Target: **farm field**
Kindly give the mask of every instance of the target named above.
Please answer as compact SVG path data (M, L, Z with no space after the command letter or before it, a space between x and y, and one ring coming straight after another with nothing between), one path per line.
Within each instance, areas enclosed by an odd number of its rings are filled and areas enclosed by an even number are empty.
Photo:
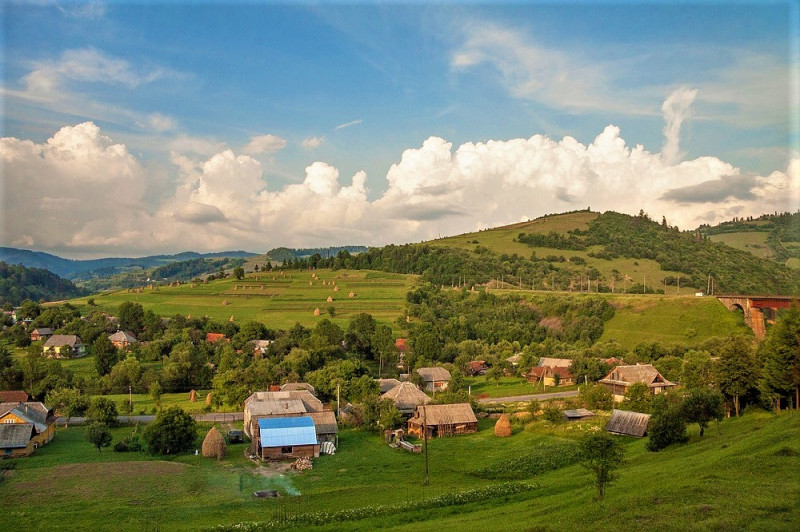
M767 243L768 232L745 231L736 233L725 233L710 235L708 238L714 242L720 242L734 248L746 251L760 258L767 259L773 259L773 254Z
M337 270L317 270L313 271L259 272L247 275L243 280L228 279L212 281L207 284L191 284L153 289L144 288L142 292L117 291L73 300L73 304L86 305L89 298L93 299L97 308L113 313L123 301L137 302L165 318L177 314L209 317L216 320L227 321L232 317L238 323L250 320L259 320L272 329L288 329L298 322L309 328L325 316L345 329L353 315L364 312L369 313L377 320L395 327L395 321L402 316L406 294L416 280L416 276L369 271ZM314 317L315 308L320 310L320 317ZM332 318L328 311L331 306L335 310ZM312 273L319 278L313 280Z
M138 453L96 452L77 428L59 429L55 440L27 459L14 460L15 469L4 474L0 494L8 509L0 515L0 529L43 529L58 523L60 529L130 530L151 529L187 530L274 520L279 529L289 529L293 519L297 529L344 530L396 529L433 530L480 530L499 525L508 530L558 530L583 528L589 523L593 529L724 529L796 530L800 520L800 482L795 473L800 465L800 412L785 412L779 416L755 410L738 419L726 420L710 427L701 441L694 426L690 428L691 442L651 454L644 449L645 440L625 439L626 461L603 501L597 501L589 472L572 461L576 438L604 423L605 416L585 423L554 426L541 420L515 428L512 437L498 440L492 433L493 420L482 420L478 434L429 441L429 486L423 487L424 457L389 448L377 435L351 429L341 431L338 454L315 459L314 470L301 473L263 469L243 458L244 443L229 447L229 455L221 462L189 454L165 460ZM326 526L313 526L297 515L325 511ZM277 489L282 496L271 500L252 499L251 492L258 489ZM451 495L486 488L488 496L461 502ZM500 486L507 482L531 486L513 494L503 495ZM114 429L114 442L130 433L130 427ZM48 505L38 502L46 491ZM449 502L425 505L431 499ZM198 444L207 427L199 431Z

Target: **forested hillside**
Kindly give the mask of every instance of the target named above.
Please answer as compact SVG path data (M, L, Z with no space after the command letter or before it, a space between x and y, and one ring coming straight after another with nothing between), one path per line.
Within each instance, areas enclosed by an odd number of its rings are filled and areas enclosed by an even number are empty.
M703 225L697 231L715 241L721 241L733 246L756 253L762 251L771 259L783 263L792 258L800 260L800 212L796 213L785 213L765 214L756 218L735 218L730 221L721 223L715 226Z
M711 289L716 293L800 294L800 273L785 266L704 238L698 233L687 233L652 220L644 212L637 216L607 212L592 219L584 229L578 227L560 232L538 233L519 232L513 239L519 249L529 249L529 254L492 252L488 242L496 233L492 229L476 234L471 248L450 246L445 242L385 246L354 256L345 251L330 259L320 258L289 261L288 268L320 267L379 270L422 275L424 280L437 284L469 286L495 281L494 286L513 286L520 284L539 289L603 292L656 293L677 285L705 291ZM649 277L633 279L632 272L637 271L638 261L652 261L655 271Z
M87 294L87 292L75 286L71 281L64 279L45 269L37 268L29 268L19 265L10 265L0 260L0 304L9 303L16 306L26 299L51 301L79 297Z

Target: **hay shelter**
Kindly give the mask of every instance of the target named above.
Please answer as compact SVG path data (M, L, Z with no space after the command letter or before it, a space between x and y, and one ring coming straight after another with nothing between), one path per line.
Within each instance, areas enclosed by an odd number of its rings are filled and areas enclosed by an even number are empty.
M225 459L226 451L226 444L224 438L216 427L212 427L207 434L202 443L202 453L204 457L212 458L215 457L219 460Z

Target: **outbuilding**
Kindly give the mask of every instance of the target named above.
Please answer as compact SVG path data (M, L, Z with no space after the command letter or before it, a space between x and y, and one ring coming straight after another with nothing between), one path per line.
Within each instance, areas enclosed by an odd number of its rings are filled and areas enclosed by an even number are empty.
M258 420L259 431L257 439L254 443L260 458L264 460L273 459L314 458L319 456L320 445L317 439L315 426L311 417L306 416L298 417L264 418Z

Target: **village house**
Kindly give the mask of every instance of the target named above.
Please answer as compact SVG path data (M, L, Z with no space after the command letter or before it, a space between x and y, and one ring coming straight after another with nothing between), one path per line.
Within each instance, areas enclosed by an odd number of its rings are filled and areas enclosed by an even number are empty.
M475 360L467 363L467 373L471 376L485 375L489 368L485 360Z
M29 394L25 391L21 390L7 390L5 391L0 391L0 403L13 403L28 402L29 398Z
M109 336L109 339L114 346L118 349L124 349L133 344L138 343L138 341L135 336L131 332L127 331L121 331L119 330L113 334Z
M546 386L552 386L571 385L575 383L574 377L568 367L534 366L526 376L526 379L533 384L541 382Z
M446 390L451 379L451 375L448 370L442 367L426 367L417 369L417 371L424 383L425 391L434 392L440 392Z
M258 339L256 340L252 340L254 354L262 356L267 353L268 349L272 342L271 340L262 340Z
M253 440L254 448L262 460L275 459L308 458L315 458L319 456L320 448L313 419L309 416L302 416L298 417L266 418L257 419L258 432Z
M413 383L407 381L401 383L381 395L381 399L389 399L393 401L397 409L403 414L408 415L412 414L418 406L430 402L431 398L424 393Z
M379 386L379 393L383 394L401 384L401 381L393 378L389 378L385 379L375 379Z
M427 405L418 406L413 415L408 421L408 433L421 438L426 434L428 438L433 437L443 437L477 432L478 428L477 419L469 403L461 403L457 404Z
M618 402L623 401L626 392L630 386L636 383L643 383L650 389L651 394L657 394L662 393L668 389L677 386L677 384L669 381L664 378L657 369L650 364L637 364L635 365L628 365L618 366L609 372L609 374L598 382L611 390L614 400Z
M0 404L0 427L8 427L14 425L24 426L25 428L4 429L0 439L0 455L7 456L26 456L32 453L34 449L51 441L55 433L55 417L52 411L40 402L9 402ZM28 437L27 441L23 442L23 436Z
M255 392L245 400L244 409L244 433L253 441L254 453L258 453L259 422L263 419L298 417L304 416L312 419L316 432L318 442L336 442L338 427L335 415L332 411L325 411L322 403L308 389L298 386L306 383L292 383L291 388L301 388L276 391L269 391Z
M43 354L49 357L60 358L75 357L79 357L86 354L86 349L80 338L76 335L58 335L54 334L43 344Z
M33 342L43 340L45 340L53 335L55 333L49 328L36 328L31 331L30 336L30 340Z
M209 343L215 343L222 340L227 340L226 335L223 333L207 333L206 336L205 341Z
M405 338L399 338L395 340L395 346L398 352L398 363L397 368L401 369L405 368L405 359L408 347L407 348L407 343Z

